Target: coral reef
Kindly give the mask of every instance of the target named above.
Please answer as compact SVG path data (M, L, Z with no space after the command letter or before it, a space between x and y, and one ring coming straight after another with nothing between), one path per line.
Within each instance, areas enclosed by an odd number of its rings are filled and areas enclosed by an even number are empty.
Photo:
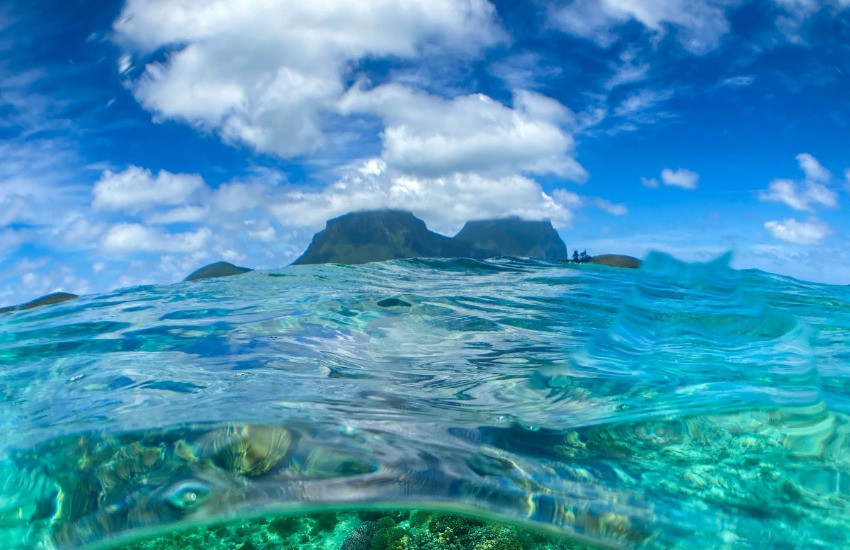
M463 516L424 511L381 511L341 512L330 511L309 515L250 519L227 524L198 527L122 546L122 550L298 550L302 549L319 550L581 550L587 548L569 541L556 539L512 526Z

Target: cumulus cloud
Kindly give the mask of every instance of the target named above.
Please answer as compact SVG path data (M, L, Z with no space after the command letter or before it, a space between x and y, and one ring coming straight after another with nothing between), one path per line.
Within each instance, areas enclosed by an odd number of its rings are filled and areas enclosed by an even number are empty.
M257 150L286 157L312 152L324 144L323 119L335 112L336 102L344 90L343 80L352 62L365 58L416 58L435 49L467 56L504 38L495 20L495 8L485 0L376 1L367 3L327 0L304 2L275 2L264 0L129 0L114 26L116 41L132 53L143 55L165 48L172 50L166 60L149 63L133 85L133 93L140 104L161 119L178 119L201 129L217 131L227 142L247 144Z
M560 125L571 119L571 112L555 100L529 91L516 91L512 109L482 94L465 95L449 100L427 94L396 84L387 84L367 91L357 86L349 91L341 102L342 112L375 114L385 123L383 158L390 168L419 177L438 177L461 173L475 173L502 176L519 173L558 175L576 181L584 181L588 174L571 156L574 145L573 139Z
M661 179L665 186L673 186L691 190L696 189L699 178L698 174L689 170L680 168L676 170L666 168L661 171Z
M831 178L830 172L819 163L815 157L807 153L800 153L795 157L804 173L806 180L819 183L828 183Z
M131 165L126 170L116 173L105 171L93 188L93 205L94 209L115 210L122 210L133 213L149 209L154 206L182 204L205 185L202 179L198 174L175 174L162 170L155 176L150 170Z
M759 200L766 201L781 202L796 210L812 212L816 206L821 206L833 208L838 206L838 198L837 193L825 185L831 180L831 175L811 154L803 153L796 156L799 165L804 174L804 179L800 182L788 179L776 179L769 183L768 190L759 192Z
M168 233L161 230L135 223L122 223L111 226L103 235L100 242L100 249L107 254L121 254L133 252L177 252L184 253L197 251L206 246L211 237L211 232L208 228L204 227L192 232L176 233Z
M828 226L816 220L812 220L808 222L800 222L792 218L788 218L781 221L768 221L764 223L764 226L775 238L796 244L809 245L817 244L819 242L830 233Z
M670 28L675 29L676 38L683 48L694 54L704 54L718 46L722 38L729 30L729 24L723 9L731 2L712 0L658 0L651 2L632 0L575 0L552 11L550 17L551 24L561 30L593 41L603 47L610 46L617 38L616 28L629 21L639 22L658 38L664 37Z
M699 179L699 174L689 170L682 168L674 170L665 167L661 172L660 177L660 181L666 186L671 186L689 190L696 189ZM640 177L643 186L654 189L658 188L660 184L657 178Z

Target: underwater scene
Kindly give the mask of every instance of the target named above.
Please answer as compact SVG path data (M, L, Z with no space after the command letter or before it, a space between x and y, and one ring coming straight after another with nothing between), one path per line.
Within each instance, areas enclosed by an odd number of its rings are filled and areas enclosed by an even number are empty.
M169 285L139 286L0 315L0 547L9 549L156 548L476 549L665 548L838 548L850 545L850 342L850 287L810 283L755 270L732 270L728 255L706 263L685 263L663 253L650 253L639 269L527 259L408 259L357 265L303 265Z

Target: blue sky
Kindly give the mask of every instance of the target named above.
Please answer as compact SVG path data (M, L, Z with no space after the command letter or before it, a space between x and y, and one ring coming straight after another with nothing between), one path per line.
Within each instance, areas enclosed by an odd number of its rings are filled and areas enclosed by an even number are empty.
M125 2L44 0L0 3L0 306L59 290L89 294L137 284L176 282L200 265L221 259L256 268L277 268L293 261L328 218L356 209L383 207L409 208L436 230L453 235L467 219L509 215L552 219L570 249L641 256L655 248L688 260L706 260L732 249L736 265L830 283L850 283L850 78L850 0L566 0L561 2L462 0L401 0L282 2L267 0L130 0Z

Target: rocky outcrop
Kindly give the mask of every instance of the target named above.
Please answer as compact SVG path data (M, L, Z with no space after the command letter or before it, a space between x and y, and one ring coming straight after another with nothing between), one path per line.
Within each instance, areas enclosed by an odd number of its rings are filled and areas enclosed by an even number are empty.
M10 306L0 308L0 313L4 313L19 310L26 310L42 306L59 303L78 298L79 296L75 294L63 292L56 292L35 299L20 305Z
M467 222L455 238L465 241L478 248L493 251L498 255L547 259L552 260L561 260L567 258L567 248L550 221L532 221L524 220L518 217L508 217L504 218L480 220Z
M641 268L641 260L637 258L626 255L610 254L604 254L606 255L593 256L588 262L590 263L622 268Z
M184 279L184 281L193 281L197 280L232 276L241 274L252 271L251 269L234 265L225 261L220 261L202 267L193 272Z
M494 256L492 252L484 251L464 241L444 236L428 230L425 223L409 212L397 210L376 210L350 213L328 221L325 228L314 236L307 250L292 264L312 264L333 263L354 264L416 257L429 258L446 258L463 257L479 259Z

